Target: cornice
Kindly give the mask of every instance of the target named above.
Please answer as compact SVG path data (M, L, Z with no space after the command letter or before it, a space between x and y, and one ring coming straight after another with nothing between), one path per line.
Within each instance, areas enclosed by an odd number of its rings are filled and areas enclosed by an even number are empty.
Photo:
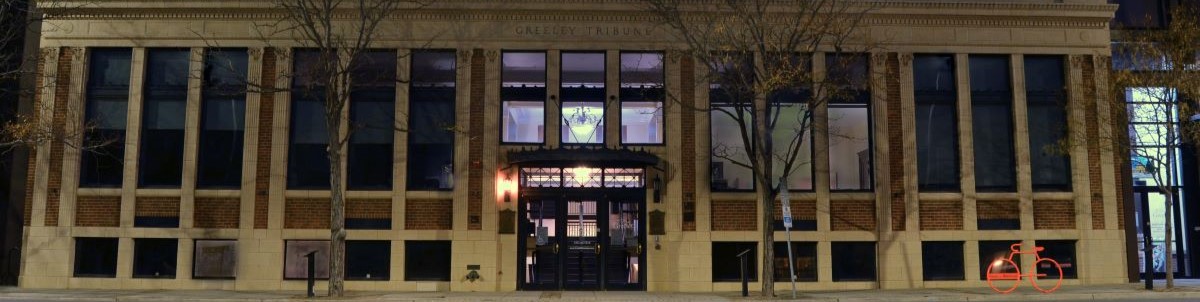
M511 22L589 22L654 23L657 19L649 13L624 11L559 11L537 10L468 10L424 9L426 10L398 12L392 20L423 21ZM948 26L1029 27L1056 27L1105 29L1109 27L1109 17L1002 15L881 13L871 13L865 21L867 25ZM95 8L74 10L53 16L53 20L207 20L256 21L279 20L283 16L272 9L258 8L203 8L195 9L171 8L121 9L115 8ZM353 18L350 12L340 17L348 20Z
M940 9L963 10L1059 10L1101 12L1113 12L1118 8L1116 4L1063 3L1036 2L993 0L949 0L945 1L861 0L856 2L865 7L885 7L891 9ZM124 8L184 7L197 8L271 8L271 1L263 0L114 0L102 1L63 0L54 2L54 7L42 7L51 11L58 7L84 8L91 7L103 8L107 7ZM430 4L430 8L468 8L474 6L500 5L498 7L520 7L525 6L544 7L548 4L568 4L575 8L581 5L590 5L610 7L617 6L626 6L632 10L645 0L439 0ZM716 2L712 0L680 0L685 5L699 5Z

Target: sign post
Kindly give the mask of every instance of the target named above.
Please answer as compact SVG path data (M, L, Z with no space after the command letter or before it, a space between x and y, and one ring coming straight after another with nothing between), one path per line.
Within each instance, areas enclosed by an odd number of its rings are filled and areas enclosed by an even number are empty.
M789 273L792 289L792 299L796 298L796 279L792 246L792 242L790 234L790 230L792 227L792 218L790 204L790 194L787 185L787 181L786 177L781 177L779 186L780 190L780 199L782 204L781 211L786 237L788 256L788 263Z

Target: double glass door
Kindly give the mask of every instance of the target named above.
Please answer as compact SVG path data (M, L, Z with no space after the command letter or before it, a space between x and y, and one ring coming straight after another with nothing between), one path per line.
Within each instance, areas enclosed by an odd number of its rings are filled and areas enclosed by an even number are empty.
M600 198L580 196L560 196L556 197L522 197L521 203L519 240L521 273L519 282L523 290L634 290L643 289L644 271L644 240L641 223L644 215L644 198Z
M1157 278L1164 278L1166 270L1166 245L1167 219L1170 214L1172 226L1171 230L1173 238L1171 256L1174 260L1175 272L1176 277L1190 277L1195 275L1191 270L1188 241L1192 232L1187 231L1187 226L1191 225L1184 220L1183 212L1184 203L1180 202L1180 196L1176 196L1169 214L1166 209L1170 198L1155 188L1145 187L1135 187L1134 192L1136 228L1138 235L1138 244L1139 271L1145 273L1145 260L1146 240L1149 239L1151 252L1151 265ZM1177 195L1180 190L1175 190Z

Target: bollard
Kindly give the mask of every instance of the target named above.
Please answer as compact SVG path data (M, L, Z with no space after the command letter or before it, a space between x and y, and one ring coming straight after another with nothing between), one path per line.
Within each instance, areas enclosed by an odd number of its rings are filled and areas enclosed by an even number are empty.
M748 286L747 265L748 265L746 257L751 250L748 249L736 255L739 259L740 264L740 268L742 296L747 298L748 294Z
M315 296L314 285L315 287L315 255L316 251L313 251L308 253L303 257L307 258L307 297L311 298Z

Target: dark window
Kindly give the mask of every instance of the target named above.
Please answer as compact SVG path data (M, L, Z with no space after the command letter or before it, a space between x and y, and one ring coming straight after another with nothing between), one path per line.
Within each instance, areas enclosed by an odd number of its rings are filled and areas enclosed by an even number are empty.
M1011 251L1011 245L1022 243L1019 241L979 241L979 243L980 279L985 280L988 267L994 264L998 260L1007 259ZM1020 257L1019 256L1012 259L1019 268L1026 269L1020 266L1021 264Z
M190 51L186 49L151 49L147 51L144 93L138 171L139 187L179 187L182 179L183 146L190 60Z
M952 241L950 242L922 242L923 279L927 281L936 280L965 280L964 265L963 242L959 241Z
M665 95L663 54L654 52L650 53L624 52L620 54L620 98L621 102L620 115L622 144L660 144L664 143L663 132L663 103Z
M82 153L80 167L80 187L120 187L123 176L124 151L127 122L127 110L129 94L131 50L127 48L119 49L90 49L90 54L85 104L85 122L88 127L84 137L84 145L95 147Z
M380 230L386 230L391 228L391 218L351 218L347 217L345 220L345 227L348 229L357 229Z
M918 182L920 191L959 191L959 170L958 137L954 55L919 55L914 58L913 67L916 125Z
M390 190L392 186L393 150L395 123L396 68L397 54L393 51L375 51L364 53L354 60L351 73L350 116L351 133L347 149L348 178L347 188L355 190Z
M1064 61L1062 56L1025 56L1025 71L1026 93L1028 112L1030 155L1033 189L1038 190L1070 190L1071 180L1069 161L1064 149L1059 147L1067 137L1067 121Z
M501 89L502 109L501 143L529 143L540 144L545 142L545 104L547 91L546 72L546 54L542 52L503 52L502 57L502 85Z
M134 224L135 227L167 228L175 228L179 227L179 219L178 215L174 216L150 216L136 215L135 213Z
M161 239L139 238L134 240L133 278L157 278L174 279L176 272L176 264L178 248L178 243L177 239Z
M831 242L831 255L833 274L833 281L874 281L876 278L876 251L874 242Z
M451 241L405 241L405 281L450 281L451 259Z
M293 56L293 70L291 94L291 117L287 176L288 188L297 189L317 189L328 188L330 169L327 148L329 141L324 108L327 75L320 72L317 66L321 60L336 60L336 52L324 53L311 50L296 50Z
M345 275L347 280L359 280L386 281L390 279L390 269L391 241L346 241L346 271Z
M449 130L455 124L456 76L456 53L452 51L417 51L412 54L412 80L410 86L408 149L408 189L417 190L449 190L453 188L454 168L453 162L455 133Z
M118 244L119 240L116 238L75 238L74 265L74 277L95 277L114 278L116 275L116 266L118 254Z
M715 191L749 191L754 189L755 182L752 170L748 168L750 163L744 138L751 138L752 122L750 100L753 93L745 90L747 85L740 84L753 78L752 61L749 57L729 55L723 64L708 68L714 75L709 81L710 121L710 146L711 150L710 181L711 189Z
M757 281L757 242L712 242L712 281L717 282L725 281L728 282L741 281L742 276L741 271L739 254L745 253L746 263L746 279L752 282Z
M801 281L814 282L818 280L817 257L816 246L816 242L792 242L792 257L795 267L796 281ZM774 242L774 252L775 280L779 282L791 281L789 274L787 242Z
M606 70L605 53L562 53L561 84L561 143L566 144L603 144L605 140L605 130Z
M1007 56L970 55L969 60L973 137L976 186L977 191L1015 191L1016 187L1015 165L1013 141L1012 91L1010 79L1010 64Z
M1166 3L1175 1L1151 0L1116 0L1119 6L1112 21L1113 28L1146 29L1160 28L1165 26L1167 18L1167 14Z
M1078 265L1076 255L1076 241L1072 240L1037 240L1036 246L1045 248L1039 253L1042 258L1049 258L1055 260L1060 266L1062 270L1063 278L1069 279L1073 279L1077 278L1077 269ZM1046 262L1036 264L1036 269L1038 274L1046 274L1053 277L1059 273L1053 269L1052 265Z
M197 172L196 186L200 188L239 188L242 172L246 102L247 53L245 49L214 49L206 52L203 78Z
M864 55L838 55L830 54L826 56L827 76L832 82L839 85L839 94L828 103L829 161L829 181L831 190L870 190L873 186L871 140L872 126L870 102L868 57Z

